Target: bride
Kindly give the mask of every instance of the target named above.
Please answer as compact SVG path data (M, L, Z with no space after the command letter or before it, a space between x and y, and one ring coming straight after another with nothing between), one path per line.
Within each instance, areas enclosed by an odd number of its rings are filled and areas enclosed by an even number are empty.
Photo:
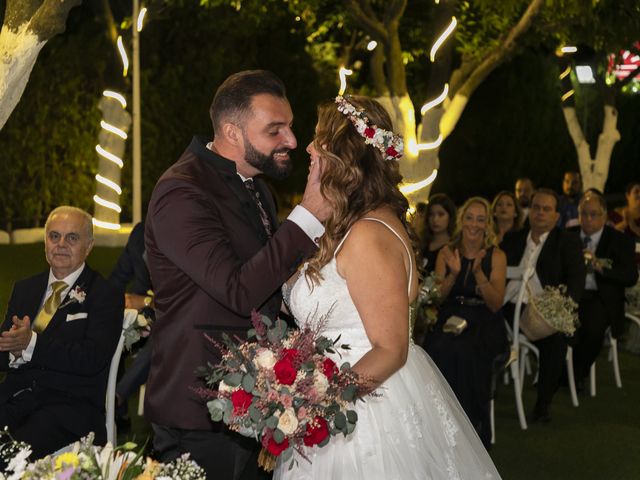
M367 97L336 97L336 102L320 106L315 138L306 150L311 156L311 169L320 168L322 194L333 208L317 253L303 268L289 292L290 309L299 322L310 322L330 312L324 335L332 339L341 334L341 340L352 348L335 361L350 363L355 371L370 380L372 395L363 394L364 402L357 401L358 422L353 435L333 437L326 446L309 448L304 452L308 460L296 452L294 466L289 470L290 461L278 463L274 479L422 480L427 479L500 479L499 474L448 385L427 354L410 341L410 305L419 293L416 263L405 219L408 203L397 187L401 179L397 161L402 154L402 139L391 132L391 120L381 105Z

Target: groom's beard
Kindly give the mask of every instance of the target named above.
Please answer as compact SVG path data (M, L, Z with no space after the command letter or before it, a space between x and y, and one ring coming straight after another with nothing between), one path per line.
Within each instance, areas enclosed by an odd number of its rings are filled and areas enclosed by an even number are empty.
M246 136L244 136L245 152L245 160L251 165L259 170L267 176L278 179L285 178L291 172L292 164L290 157L283 162L278 164L274 157L275 154L282 153L287 153L291 150L287 148L281 148L271 151L270 154L266 155L259 151L254 147Z

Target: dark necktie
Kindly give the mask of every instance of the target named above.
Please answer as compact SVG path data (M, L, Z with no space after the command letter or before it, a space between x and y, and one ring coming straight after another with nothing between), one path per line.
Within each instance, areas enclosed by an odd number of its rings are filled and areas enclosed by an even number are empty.
M258 208L260 215L261 221L268 237L271 238L273 233L271 224L268 215L261 202L259 193L256 190L252 179L248 179L243 182L245 186L249 192L251 197L255 203Z
M583 248L586 249L590 249L591 245L591 240L592 240L590 236L585 236L583 239Z

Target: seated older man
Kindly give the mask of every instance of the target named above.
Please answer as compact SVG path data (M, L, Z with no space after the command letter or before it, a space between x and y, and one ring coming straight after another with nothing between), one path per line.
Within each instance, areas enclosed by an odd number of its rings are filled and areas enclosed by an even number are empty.
M91 217L84 211L74 207L62 206L52 211L45 225L45 253L50 269L15 284L8 306L0 338L0 368L7 371L6 379L0 386L0 427L6 425L14 438L32 445L32 459L43 457L93 431L99 445L106 441L105 416L105 395L110 363L120 335L124 305L124 295L86 265L85 261L94 244Z

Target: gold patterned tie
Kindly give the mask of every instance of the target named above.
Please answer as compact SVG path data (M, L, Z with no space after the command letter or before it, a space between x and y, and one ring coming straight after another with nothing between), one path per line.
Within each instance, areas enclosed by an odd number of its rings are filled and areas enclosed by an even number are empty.
M62 300L61 295L64 290L68 285L62 281L56 281L52 283L52 293L45 301L43 307L37 316L33 328L34 331L39 334L46 329Z

